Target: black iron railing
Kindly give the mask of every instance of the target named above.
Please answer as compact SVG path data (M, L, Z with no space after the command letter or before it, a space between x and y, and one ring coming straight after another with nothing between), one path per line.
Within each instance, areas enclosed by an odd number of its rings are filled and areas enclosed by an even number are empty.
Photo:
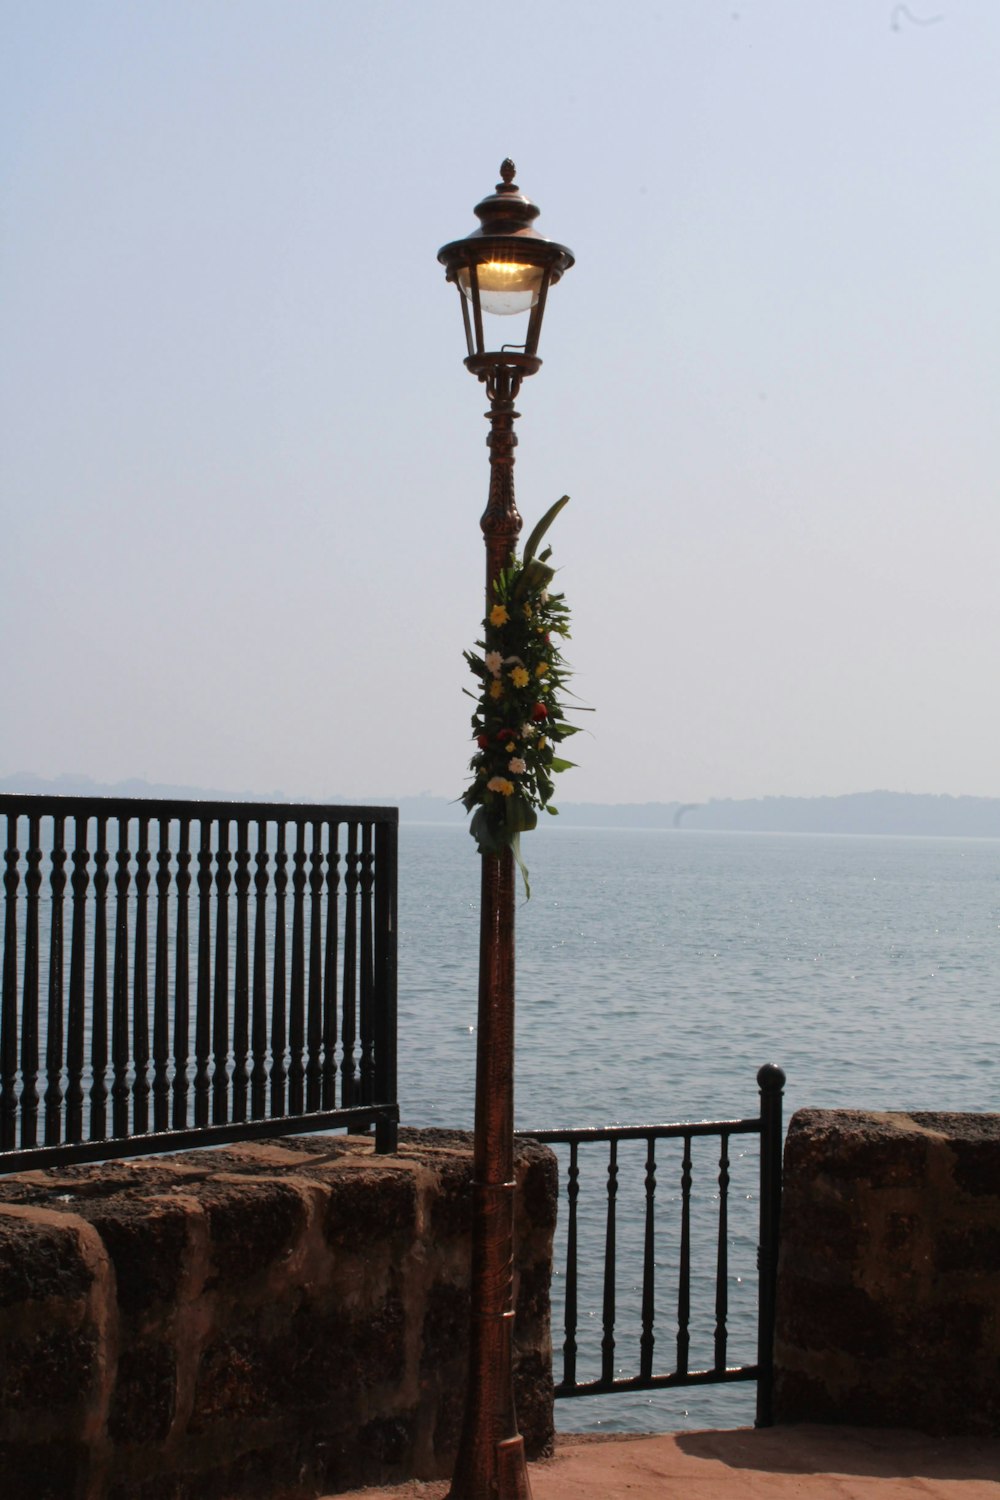
M524 1131L536 1140L567 1148L563 1367L554 1389L557 1398L748 1380L757 1380L757 1426L771 1425L772 1416L774 1304L781 1188L782 1102L785 1074L772 1064L758 1071L762 1113L756 1118L692 1123ZM728 1364L730 1273L732 1142L747 1135L760 1137L759 1167L753 1185L759 1194L757 1253L756 1363ZM580 1321L581 1241L597 1253L598 1214L593 1207L581 1232L580 1152L603 1144L607 1152L606 1202L603 1217L604 1258L600 1284L600 1319L586 1318L588 1328L600 1327L600 1351L591 1351L600 1372L580 1379L578 1365L586 1339ZM713 1292L707 1312L711 1320L712 1362L700 1368L691 1368L692 1282L692 1216L696 1198L694 1143L714 1138L719 1142L698 1208L701 1219L710 1218L716 1260L711 1274L702 1267L701 1285L710 1274ZM641 1273L632 1264L624 1267L618 1254L619 1204L619 1147L626 1142L645 1143L641 1175ZM663 1229L656 1223L657 1146L678 1142L676 1209ZM621 1284L638 1290L638 1333L632 1372L621 1373L622 1347L615 1330ZM672 1296L675 1319L672 1339L658 1337L658 1267L677 1267ZM665 1368L656 1360L657 1343L666 1343L673 1368Z
M396 901L398 809L391 808L30 796L0 795L0 821L6 821L0 1062L0 1170L116 1157L302 1131L375 1126L378 1150L394 1150L398 1115L396 1088Z

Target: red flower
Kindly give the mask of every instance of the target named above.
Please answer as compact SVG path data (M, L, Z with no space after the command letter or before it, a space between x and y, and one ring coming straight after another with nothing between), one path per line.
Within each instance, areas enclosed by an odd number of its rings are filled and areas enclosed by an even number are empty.
M531 715L533 722L544 722L548 717L548 709L544 703L539 702L534 705Z
M517 731L509 728L504 728L499 731L496 736L498 741L503 741L517 738Z
M489 742L488 735L482 734L477 737L476 742L479 749L484 750L488 748Z

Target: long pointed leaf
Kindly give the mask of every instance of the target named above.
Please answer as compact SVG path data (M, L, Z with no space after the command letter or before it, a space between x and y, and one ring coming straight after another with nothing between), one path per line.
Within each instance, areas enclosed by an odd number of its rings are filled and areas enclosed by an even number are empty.
M549 509L537 524L531 533L522 551L522 560L525 565L531 561L535 554L536 549L552 522L569 501L570 496L564 495Z

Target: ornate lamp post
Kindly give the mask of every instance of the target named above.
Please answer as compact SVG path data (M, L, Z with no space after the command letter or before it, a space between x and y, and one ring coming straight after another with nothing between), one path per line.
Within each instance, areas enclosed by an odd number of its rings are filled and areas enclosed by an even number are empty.
M474 1199L469 1377L463 1426L449 1500L526 1500L530 1493L522 1439L517 1429L512 1380L513 1293L514 945L514 859L506 847L499 853L482 855L481 916L474 1157ZM501 165L501 183L474 209L481 225L466 237L443 246L437 257L459 289L468 351L465 366L485 384L489 402L490 487L481 525L485 538L487 614L493 600L493 582L516 546L522 523L514 499L515 400L523 378L541 367L537 350L548 290L575 261L568 248L540 236L532 226L539 209L516 187L514 163L507 158ZM483 315L528 315L524 341L487 351Z

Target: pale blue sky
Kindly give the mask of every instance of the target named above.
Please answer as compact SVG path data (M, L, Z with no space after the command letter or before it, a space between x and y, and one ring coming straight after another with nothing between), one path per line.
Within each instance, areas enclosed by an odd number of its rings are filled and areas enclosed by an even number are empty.
M483 565L479 521L488 481L483 392L462 367L461 315L435 258L439 245L468 231L506 153L541 210L540 229L574 248L578 262L549 299L540 371L521 391L517 494L528 525L563 491L574 497L551 537L577 625L568 653L581 697L596 708L560 794L567 801L662 800L887 789L1000 795L997 406L1000 395L1000 7L992 0L939 0L906 8L871 0L673 0L625 5L512 0L502 7L323 0L4 0L0 5L0 430L2 695L0 774L69 772L308 797L460 793L469 751L463 648L477 634Z

